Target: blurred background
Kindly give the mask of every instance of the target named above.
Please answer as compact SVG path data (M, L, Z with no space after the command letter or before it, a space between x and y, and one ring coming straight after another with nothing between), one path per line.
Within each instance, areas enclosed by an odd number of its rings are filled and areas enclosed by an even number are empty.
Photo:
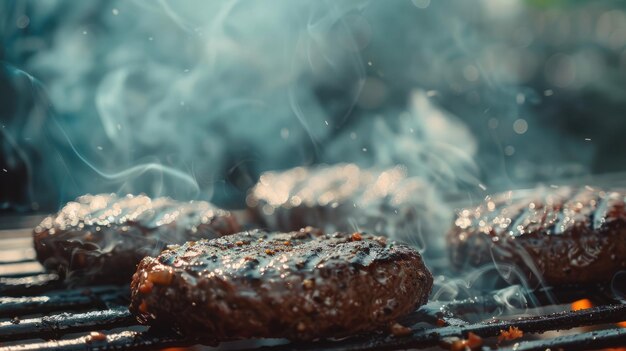
M626 118L626 3L614 1L521 0L289 1L73 1L69 0L27 1L0 1L0 212L53 211L68 200L85 193L113 192L171 196L180 199L210 199L224 207L243 207L245 193L261 172L320 163L355 162L362 166L385 167L403 163L413 175L422 177L441 193L478 194L541 183L547 184L626 170Z

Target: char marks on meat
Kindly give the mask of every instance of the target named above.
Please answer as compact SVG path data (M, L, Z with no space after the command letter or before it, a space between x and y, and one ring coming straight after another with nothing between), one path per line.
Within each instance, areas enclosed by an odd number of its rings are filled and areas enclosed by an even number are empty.
M606 191L589 187L576 188L562 187L557 188L539 188L532 191L513 191L487 198L478 208L460 210L453 229L448 235L451 261L456 267L477 266L493 262L497 264L514 264L529 281L544 282L550 285L605 282L610 282L615 273L626 268L626 191Z
M387 243L386 238L357 233L322 234L319 230L304 228L297 232L283 233L270 233L258 230L231 235L211 240L203 240L169 248L156 258L145 258L139 265L131 286L132 296L130 308L142 323L173 327L184 334L214 336L217 340L254 337L266 337L308 340L321 337L337 337L385 327L391 322L427 301L433 279L418 253L408 246L391 242Z
M97 280L101 282L128 282L140 260L147 255L156 255L168 244L181 244L189 240L204 238L212 238L239 231L239 226L232 214L203 201L181 202L166 198L152 199L144 195L119 197L111 194L86 195L66 204L57 214L47 217L34 229L34 245L39 261L47 268L61 273L76 282Z

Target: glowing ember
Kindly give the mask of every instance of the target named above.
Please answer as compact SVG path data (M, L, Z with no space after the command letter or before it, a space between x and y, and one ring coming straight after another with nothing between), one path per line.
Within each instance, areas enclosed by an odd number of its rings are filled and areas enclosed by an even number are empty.
M467 338L468 339L456 340L450 344L449 349L452 351L456 351L475 350L479 349L483 344L482 338L474 333L469 332Z
M514 340L515 339L521 338L523 335L523 331L516 327L509 327L509 329L507 330L502 330L500 331L500 335L498 337L498 342Z
M578 300L572 303L571 308L572 311L577 311L591 308L593 307L593 303L588 299L580 299L582 300Z
M573 302L571 307L572 311L576 311L581 310L588 309L593 307L593 303L588 299L583 299ZM616 323L616 325L622 328L626 328L626 321L621 321L623 322ZM621 348L617 349L610 349L613 350L619 350L626 351L626 348Z

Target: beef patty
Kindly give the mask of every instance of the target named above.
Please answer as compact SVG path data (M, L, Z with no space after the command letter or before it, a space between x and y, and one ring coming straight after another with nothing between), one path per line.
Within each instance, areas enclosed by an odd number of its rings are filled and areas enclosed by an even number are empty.
M610 282L615 273L626 268L626 191L605 191L588 187L579 188L562 187L558 188L539 188L532 191L508 192L487 198L479 207L461 210L453 228L448 234L451 262L458 268L482 265L490 262L511 264L517 267L528 281L544 282L550 285L605 282Z
M308 226L320 227L327 232L344 231L364 231L372 233L384 233L394 239L400 240L421 248L427 247L426 256L432 251L439 254L444 248L444 234L453 214L442 202L433 187L421 178L407 176L406 169L400 166L388 169L363 169L353 164L339 164L335 165L321 165L309 168L299 167L280 172L265 172L247 196L247 204L259 220L262 226L272 231L292 231Z
M72 281L129 282L137 264L145 256L158 254L168 244L181 244L189 240L204 238L212 238L239 231L239 225L229 212L217 208L206 202L180 202L167 198L151 199L145 195L120 197L108 195L85 195L65 205L57 214L46 218L34 229L34 245L38 259L46 268L60 273Z
M284 233L270 233L258 230L226 236L216 239L191 242L166 250L156 258L147 257L141 261L131 284L132 296L130 309L142 323L170 326L186 334L212 336L218 340L252 337L266 337L308 340L321 337L345 336L382 327L426 302L434 280L418 253L408 246L395 243L386 243L385 238L356 233L323 234L311 227L296 232Z

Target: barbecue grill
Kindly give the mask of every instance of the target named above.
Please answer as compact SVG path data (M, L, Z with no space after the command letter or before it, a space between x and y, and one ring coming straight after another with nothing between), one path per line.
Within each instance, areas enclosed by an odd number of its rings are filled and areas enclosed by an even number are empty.
M564 185L626 189L626 2L557 0L403 1L273 1L271 7L261 1L85 1L57 0L44 5L34 0L0 1L0 299L0 350L151 350L171 347L280 350L433 349L575 350L626 346L626 270L602 285L533 288L527 274L514 275L516 259L492 257L491 266L475 267L461 247L458 262L447 259L445 251L460 246L439 241L450 227L454 208L465 208L502 191L524 198L541 186L550 191ZM87 194L146 194L149 198L168 197L181 201L203 200L227 209L248 209L243 227L284 221L298 230L303 224L372 232L407 242L420 252L436 278L431 300L386 331L304 343L278 339L214 341L187 337L169 329L142 326L128 310L130 287L95 283L86 287L42 268L34 254L31 231L42 219L33 213L53 213L68 200ZM416 182L402 192L411 202L385 191L359 196L370 185L341 187L342 201L331 201L333 173L320 172L319 184L301 186L316 204L283 188L275 202L253 194L264 174L302 167L303 180L321 165L352 165L364 170L399 168ZM547 267L546 273L560 272L578 279L580 271L595 279L595 265L571 271L573 260L560 251L563 267ZM583 206L593 234L604 203L598 200L593 210ZM611 259L609 266L624 270L625 254L605 255L603 249L591 256ZM561 208L556 225L574 223ZM617 246L623 253L625 237L621 221ZM380 178L381 189L394 182L395 175ZM522 212L507 223L514 227L527 217ZM467 268L470 277L461 276L451 268ZM278 187L267 186L269 195L276 195ZM368 201L383 195L391 201ZM626 205L618 212L626 219Z
M497 347L502 350L543 350L550 349L585 350L626 345L626 329L615 324L626 320L626 304L622 304L617 293L608 287L593 286L562 289L545 289L533 292L533 309L500 319L475 317L493 314L503 307L503 302L489 292L473 298L445 303L431 302L400 321L404 325L412 327L407 336L395 336L384 333L355 336L338 340L325 340L307 343L289 342L281 340L236 342L227 342L229 349L293 350L299 349L354 350L368 350L422 348L434 348L453 349L471 333L481 338L482 350L488 350ZM99 285L72 287L62 282L57 275L44 272L35 259L28 227L32 220L10 220L13 224L27 227L0 230L0 327L0 351L27 350L147 350L203 344L215 344L208 335L206 339L190 339L168 330L158 330L139 325L127 309L129 292L126 286ZM593 299L595 307L574 311L569 310L559 311L559 307L581 299ZM524 333L524 338L499 343L498 337L515 327ZM580 328L576 334L552 334L548 337L546 332Z

